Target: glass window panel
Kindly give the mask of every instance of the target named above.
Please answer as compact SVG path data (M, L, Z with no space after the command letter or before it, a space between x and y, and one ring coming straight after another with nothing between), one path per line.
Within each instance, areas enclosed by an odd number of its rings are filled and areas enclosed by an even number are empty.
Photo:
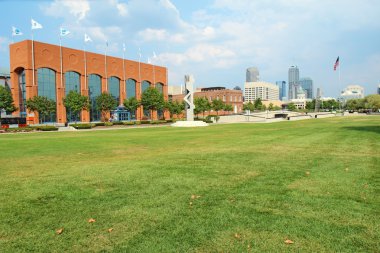
M116 77L112 76L114 77L110 77L108 81L109 92L114 98L117 102L117 105L119 105L120 93L120 79Z
M40 96L44 96L56 102L56 81L55 79L56 73L54 70L47 68L41 68L37 69L37 75L38 95ZM42 118L42 122L56 122L56 113L52 113L49 115L45 116Z
M80 93L81 86L80 85L80 74L76 72L71 71L65 73L65 92L66 96L71 90L77 91L76 92Z
M96 109L96 97L100 95L101 93L101 77L98 75L94 74L90 74L88 77L89 98L90 100L90 121L99 121L100 119L100 111Z
M128 79L126 82L126 93L127 99L131 98L132 97L136 97L136 81L132 79Z

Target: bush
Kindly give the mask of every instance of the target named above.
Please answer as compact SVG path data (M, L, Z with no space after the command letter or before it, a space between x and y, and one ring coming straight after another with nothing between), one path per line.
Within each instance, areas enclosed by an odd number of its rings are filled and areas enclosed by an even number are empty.
M103 122L98 122L93 124L95 124L95 126L103 126L106 124Z
M104 122L104 126L108 126L107 127L109 126L113 126L113 123L111 122Z
M219 122L217 121L221 118L219 116L215 115L208 115L208 117L207 115L205 119L206 121L204 122L209 123L208 121L212 121L213 117L215 121L215 122Z
M21 127L17 128L6 128L5 131L8 132L30 132L35 130L35 128L31 127Z
M113 123L112 121L113 125L123 125L123 122L121 121L113 121Z
M38 126L34 128L38 131L58 131L58 128L54 126Z
M123 122L123 125L135 125L135 122L131 121L126 121L128 122Z
M163 124L168 123L164 120L154 120L156 121L152 121L149 123L154 124Z
M141 123L141 121L135 121L134 124L136 125L140 125Z
M165 121L167 122L165 123L172 123L176 121L174 119L170 119Z
M211 120L205 120L207 119L203 120L203 122L208 123L213 123L213 121Z
M71 124L73 125L69 125L75 128L76 129L90 129L95 125L91 124Z
M152 122L149 120L141 120L140 123L143 124L149 124Z

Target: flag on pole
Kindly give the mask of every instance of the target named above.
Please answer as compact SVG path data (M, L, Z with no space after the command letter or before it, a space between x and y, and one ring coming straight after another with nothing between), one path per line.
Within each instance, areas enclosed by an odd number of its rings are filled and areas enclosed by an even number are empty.
M153 58L156 59L157 57L156 53L153 51Z
M32 31L34 29L42 29L43 28L41 24L36 21L32 19L31 20L31 27Z
M60 36L62 37L67 35L70 34L70 31L66 29L61 27L60 30Z
M142 56L140 46L139 49L139 53L138 51L139 55L139 60L140 58L140 61Z
M16 36L23 35L23 33L19 30L21 29L15 28L17 27L12 27L12 36Z
M150 57L148 57L147 60L148 64L152 64L152 62Z
M87 42L92 42L92 40L85 32L84 36L84 40L85 44Z
M126 46L124 42L123 44L123 50L125 53L126 50Z
M339 55L334 65L334 70L335 72L338 66L339 68Z

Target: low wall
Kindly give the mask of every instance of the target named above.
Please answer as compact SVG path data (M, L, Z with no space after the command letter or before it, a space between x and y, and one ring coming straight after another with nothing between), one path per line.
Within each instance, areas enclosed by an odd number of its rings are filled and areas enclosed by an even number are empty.
M301 120L310 119L313 117L310 115L301 115L297 116L289 116L288 115L287 120L295 121L296 120Z
M329 113L327 114L315 114L315 118L325 118L334 117L337 115L334 113Z

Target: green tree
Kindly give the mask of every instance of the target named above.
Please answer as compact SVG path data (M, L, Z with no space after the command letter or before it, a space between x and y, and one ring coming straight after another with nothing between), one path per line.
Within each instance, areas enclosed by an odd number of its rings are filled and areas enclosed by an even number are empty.
M208 100L208 99L200 97L196 98L194 100L195 109L198 110L203 113L203 119L204 117L205 112L210 110L211 109L211 105Z
M243 105L243 110L254 111L255 107L253 103L251 102L249 102Z
M217 112L217 116L219 111L224 109L224 107L225 103L221 100L217 99L213 99L215 100L212 100L212 109L216 111Z
M262 110L262 103L261 98L257 98L254 102L254 107L259 110Z
M305 108L308 110L314 110L315 108L315 104L316 100L314 99L311 101L306 102L306 104Z
M9 89L2 86L0 86L0 127L1 125L1 111L4 110L11 113L17 110L17 107L15 107L13 98L10 90Z
M141 104L139 100L134 97L130 97L132 98L126 99L123 102L124 107L125 105L126 110L127 110L131 113L131 117L134 118L136 117L136 111Z
M268 110L271 111L272 111L274 107L273 103L270 103L268 107Z
M224 109L224 111L230 112L233 111L233 106L230 104L225 104Z
M287 109L290 111L296 111L297 109L294 103L292 102L288 104Z
M110 93L104 92L102 94L97 97L96 97L95 101L96 105L96 108L101 111L102 116L102 120L103 122L107 120L107 115L110 111L115 109L117 106L117 102L113 96Z
M79 115L79 113L83 110L88 110L90 105L89 98L86 96L80 94L76 91L71 90L63 100L63 102L68 111L76 115L75 119L75 123L77 123L77 119Z
M42 123L44 118L49 115L56 112L56 105L55 101L44 96L34 96L34 97L27 100L26 103L26 107L31 111L38 112L39 118L39 123Z
M280 107L276 105L276 107L275 105L273 109L276 111L281 110L281 107Z
M364 103L365 103L367 108L372 110L373 111L379 111L380 107L380 95L378 94L372 94L374 95L369 95L364 98Z
M144 91L141 96L141 103L146 110L150 110L152 116L154 110L163 109L165 102L162 92L161 94L156 88L150 87Z

